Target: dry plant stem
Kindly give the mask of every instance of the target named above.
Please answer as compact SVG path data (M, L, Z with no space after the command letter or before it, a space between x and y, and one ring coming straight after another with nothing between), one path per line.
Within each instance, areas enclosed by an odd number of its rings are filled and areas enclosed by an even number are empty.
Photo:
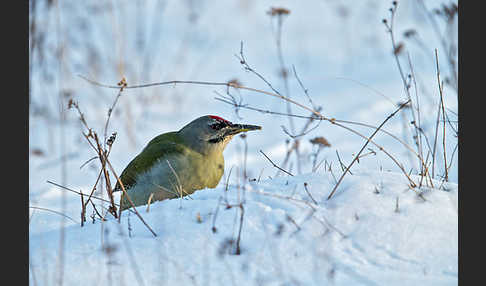
M239 88L251 91L265 94L283 99L288 101L314 114L321 120L325 120L335 125L345 129L365 139L373 144L386 154L401 170L407 178L413 187L415 184L413 181L408 175L401 164L389 153L381 146L377 144L369 138L350 128L341 124L337 123L334 118L329 119L320 114L319 112L286 97L268 92L252 88L237 86ZM400 109L405 106L405 104L401 104ZM380 130L380 126L375 131L375 133Z
M287 149L286 155L282 163L282 165L284 168L287 164L290 157L296 146L296 141L294 141L291 147ZM280 174L281 170L277 168L278 169L276 175L274 176L278 176ZM286 141L288 148L288 143L291 141ZM291 165L290 168L291 170Z
M437 144L438 136L438 132L440 120L441 108L440 104L439 104L437 112L437 115L435 129L434 141L432 153L432 177L435 177L435 163ZM440 90L440 85L439 88Z
M100 171L97 177L97 179L90 193L86 202L83 206L85 208L89 201L90 203L91 201L91 199L93 195L95 190L96 190L96 186L97 186L103 172L103 169L100 169Z
M142 88L152 86L156 86L174 84L196 84L218 86L223 86L236 88L263 94L281 99L289 102L301 108L310 112L316 116L316 120L324 120L329 122L332 124L345 129L367 140L370 142L382 151L397 165L407 178L411 184L415 184L413 182L399 162L388 152L382 147L369 138L354 130L348 127L338 123L334 118L328 118L324 116L317 111L286 97L279 94L253 88L243 86L238 84L225 82L224 83L218 82L189 81L188 81L165 81L167 82L162 82L147 84L130 86L126 86L125 89L136 88ZM91 83L101 87L110 88L120 88L117 86L102 84L84 77L80 76ZM379 128L375 129L379 131Z
M132 207L134 212L154 236L158 236L156 234L145 221L136 209L132 201L126 191L123 184L120 179L117 175L109 160L107 156L111 150L111 143L109 146L110 148L108 152L102 148L99 142L97 134L90 129L84 119L78 105L74 103L72 103L76 108L81 116L81 120L85 126L89 131L89 135L85 135L85 137L94 150L97 151L100 161L102 165L102 170L104 170L105 177L107 185L107 190L110 200L111 205L110 210L117 219L116 211L116 207L113 196L111 188L111 184L109 180L109 175L105 165L108 165L113 174L119 183L122 189L124 195L126 196ZM95 147L89 138L93 138L97 146ZM119 211L118 217L119 223L121 216L121 207ZM126 85L123 85L122 89L126 87Z
M453 46L451 43L450 46L449 50L446 38L444 37L440 31L439 27L434 17L435 16L432 12L428 10L423 0L418 0L417 2L421 5L425 13L429 19L432 24L432 27L434 30L441 43L442 47L448 56L448 62L450 70L450 72L454 78L454 82L451 86L457 91L458 91L458 77L456 67L456 62L454 58L453 59L452 50Z
M283 20L284 14L278 14L277 17L278 21L277 34L276 44L277 48L277 53L280 64L280 68L283 80L284 81L285 93L288 98L290 98L290 94L288 84L288 75L283 56L281 41L282 30ZM297 166L297 170L300 175L301 171L301 168L299 146L298 138L292 137L295 143L294 146L295 146L294 150L296 155ZM295 134L295 127L294 122L292 116L288 117L290 129L293 134ZM287 100L286 102L287 114L292 114L292 110L291 105ZM241 53L243 52L241 49Z
M440 77L440 73L438 55L438 51L439 50L435 49L436 64L437 72L437 78L439 90L440 98L440 105L442 109L443 129L443 136L442 140L443 146L443 157L444 163L445 181L448 181L448 170L447 166L446 147L446 142L445 138L446 130L446 125L445 112L443 96L443 84L441 84Z
M102 168L98 177L88 200L89 202L91 196L94 191L99 180L101 176L101 172L103 173L105 180L106 188L108 196L110 200L111 207L109 208L109 212L117 219L116 209L108 171L106 169L106 159L111 151L112 141L109 145L109 149L107 153L106 146L107 142L106 137L106 132L111 114L112 111L125 85L120 88L118 95L108 113L108 117L105 126L105 140L102 148L98 138L97 133L92 131L88 126L81 111L80 110L78 105L71 102L70 104L74 105L78 111L82 122L88 130L89 134L84 136L93 149L97 152ZM96 146L91 142L90 138L93 138L96 144ZM122 82L125 84L124 79Z
M85 226L84 225L85 220L86 222L86 208L84 202L84 196L82 192L81 195L81 204L82 208L81 213L81 227Z
M106 168L107 154L101 146L100 142L99 142L97 134L93 131L93 137L97 146L97 150L100 161L104 175L106 188L107 193L110 200L110 203L113 208L110 212L116 218L117 218L116 209L112 191L110 179L108 171Z
M384 23L387 28L390 35L396 63L403 83L406 94L409 96L406 79L403 71L398 57L399 53L394 51L397 51L397 47L394 36L393 29L395 15L397 6L396 2L394 2L394 6L390 9L391 13L390 21L390 25L388 25L388 22L384 22Z
M418 93L417 85L414 71L410 56L410 53L407 53L409 66L410 70L411 78L413 82L415 94L417 114L416 119L414 115L414 125L416 139L415 140L417 146L417 150L421 164L421 174L424 174L424 170L425 166L423 163L423 153L422 134L421 129L419 126L422 126L421 122L420 109L420 103ZM418 124L418 127L415 123L416 121ZM411 107L413 110L413 103ZM413 111L412 109L412 114L414 114Z
M242 203L241 202L238 206L240 209L241 213L240 218L240 222L239 227L238 234L236 242L236 250L235 254L238 255L242 254L241 253L241 250L240 245L242 228L244 217L244 208Z
M52 182L48 180L47 179L47 183L49 183L56 186L71 192L75 193L79 195L84 195L80 192L76 191L69 188L56 183ZM105 199L94 196L90 196L91 198L99 200L105 202L110 203L110 201L106 200ZM99 213L94 204L92 202L92 205L94 209L100 218L103 219L103 216L100 214Z
M391 14L390 21L390 25L385 21L384 23L387 28L390 35L392 46L394 52L394 56L400 75L403 84L404 90L408 100L412 101L409 88L410 88L410 84L407 81L400 63L399 57L399 53L394 51L397 51L397 47L393 32L394 20L397 7L397 3L395 1L392 8L390 8ZM417 121L416 116L414 110L413 103L411 103L411 108L410 108L412 115L414 123ZM423 169L423 162L420 147L418 151L419 157L420 162L421 160L421 169ZM414 135L418 136L417 126L415 124L415 130L416 134ZM408 56L409 62L410 67L412 67L409 54ZM420 122L419 125L420 127Z
M110 162L106 157L105 160L110 169L118 182L120 185L122 189L123 193L127 198L127 199L131 205L135 213L146 227L147 227L152 234L156 237L157 235L150 227L136 209L132 201L126 191L122 181L120 179L114 170ZM120 213L119 213L121 216L121 209L120 207Z
M282 30L284 15L282 14L278 14L277 17L278 21L277 32L276 42L278 59L279 59L280 67L282 75L284 82L285 89L287 97L291 98L290 97L288 85L288 83L287 68L286 68L283 56L281 41ZM292 117L289 117L289 123L292 133L295 133L295 128L294 124L293 119ZM286 102L287 113L292 114L290 102ZM241 47L241 55L243 52L243 44ZM300 166L300 164L297 165Z
M338 150L336 150L336 154L339 162L340 164L341 169L343 172L347 169L344 163L342 162L338 152ZM353 175L351 171L349 169L348 172L352 175ZM356 160L359 161L359 158Z
M287 99L290 98L290 94L288 86L288 76L287 69L285 66L281 45L281 34L284 14L277 14L278 24L277 36L276 40L277 52L280 65L280 69L282 74ZM243 51L243 42L241 42L239 59L245 70L253 73L266 83L276 94L281 95L263 76L251 68L244 56ZM296 138L296 136L291 136L294 142L293 147L290 151L295 151L296 156L297 168L298 173L301 173L301 167L299 145L299 139ZM289 125L292 133L295 134L295 127L292 116L289 116ZM292 114L291 105L289 101L286 101L287 114ZM288 158L287 156L285 161L286 163ZM306 127L303 129L305 132ZM290 152L288 155L290 156Z
M260 150L260 154L261 152L267 160L276 168L281 171L291 176L295 176L294 175L287 171L283 169L274 163L262 150Z
M366 144L369 142L376 146L379 150L383 152L399 167L402 172L407 178L412 186L415 186L415 184L403 167L392 155L381 146L370 139L379 131L381 126L378 127L370 138L367 137L352 129L340 124L331 122L332 123L349 131L367 140ZM400 108L400 110L403 106L403 104Z
M317 201L316 201L308 190L307 188L308 184L306 183L304 183L304 189L313 202L314 204L318 205Z
M450 168L451 168L453 161L452 163L455 154L457 150L458 146L457 142L456 145L457 146L455 146L450 159L449 166L447 168L447 173L448 173Z
M95 134L89 127L85 119L84 115L81 111L77 103L70 100L69 107L74 106L78 112L79 116L80 116L80 120L85 127L88 131L88 134L83 134L85 138L89 144L95 151L99 155L94 158L99 158L102 164L102 167L96 181L85 205L83 206L85 207L87 203L91 201L91 198L95 190L102 173L106 174L105 175L105 179L106 177L109 182L109 177L107 177L106 169L102 159L101 153L103 152ZM108 193L110 199L111 206L115 206L111 193ZM91 142L90 138L94 138L97 144L97 147ZM95 210L99 214L96 208L92 202L91 202ZM110 148L106 156L107 157L112 149ZM116 218L116 213L114 215ZM99 217L103 218L102 216Z
M423 182L424 178L428 178L430 186L434 187L433 184L431 176L429 171L430 167L429 158L431 153L429 152L427 152L427 156L425 160L424 174L419 174L421 178L420 179L419 189L421 187Z
M416 116L414 110L412 99L410 93L410 85L407 81L400 63L398 56L397 47L394 36L393 29L394 21L398 3L394 0L393 5L390 9L391 15L390 20L390 24L385 20L383 20L388 32L389 32L395 59L402 81L407 98L411 103L411 111L413 119L413 122L416 122ZM420 144L418 147L418 157L421 164L421 174L428 174L428 172L424 172L426 165L423 159L423 153ZM423 133L422 129L415 124L414 124L416 136ZM418 98L415 80L415 76L413 76L415 86L415 90L418 104ZM413 74L413 70L410 58L408 55L409 64ZM433 188L432 180L429 176L429 183ZM431 176L434 177L433 171Z
M353 160L345 170L341 176L337 183L331 192L327 199L328 200L332 197L336 190L351 167L357 160L370 141L377 133L380 128L390 119L404 107L411 101L409 99L408 101L400 105L400 107L386 118L378 127L369 138L358 153L354 158ZM412 188L416 187L415 183L410 179L409 175L405 173L411 184Z
M212 232L215 233L217 232L217 229L215 225L216 223L216 219L218 215L219 209L220 203L221 205L222 196L220 196L218 200L218 201L215 212L214 213L212 220Z
M410 70L410 74L414 87L415 97L416 103L415 101L417 114L415 118L415 115L413 120L417 120L418 124L418 126L422 126L421 122L420 109L420 103L419 99L417 86L415 74L410 55L411 54L407 52L407 56ZM419 152L419 153L423 158L422 148L421 133L419 129L419 127L415 126L415 127L419 141L418 140L419 148L418 146ZM413 107L412 105L412 110L413 112ZM414 115L415 113L411 112Z
M366 127L377 130L377 127L369 124L364 123L345 120L336 119L334 118L330 119L322 117L300 115L284 113L267 110L261 109L246 105L237 105L238 108L242 108L251 110L267 114L286 116L291 116L297 118L313 120L324 121L322 120L328 121L334 124L337 123L341 123ZM393 134L383 129L378 130L384 133L397 141L401 144L408 150L420 159L421 159L420 155L409 145ZM235 105L235 104L220 98L215 98L218 100L231 105ZM422 162L423 166L426 165ZM364 136L361 137L365 138Z
M112 112L114 110L115 106L118 101L119 97L120 97L123 90L121 87L112 105L108 111L108 114L104 129L104 146L106 149L107 135L107 131L108 127Z
M279 91L274 88L271 83L267 81L264 77L252 68L249 65L243 53L243 42L241 42L240 49L240 55L235 57L237 57L240 61L240 64L243 65L243 66L245 70L254 74L262 80L275 94L280 95L281 95Z
M294 75L304 93L309 101L309 102L314 110L318 110L317 106L314 104L309 94L308 95L308 90L303 84L297 73L294 65L292 65L292 70L293 68Z

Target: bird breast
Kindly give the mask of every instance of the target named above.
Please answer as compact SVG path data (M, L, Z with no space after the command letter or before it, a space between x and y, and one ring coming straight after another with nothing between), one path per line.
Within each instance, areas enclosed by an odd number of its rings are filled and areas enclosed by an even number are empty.
M156 163L146 172L140 175L133 189L134 192L157 193L164 198L171 198L180 197L181 191L183 195L191 194L198 190L206 188L213 188L217 186L224 172L224 160L223 156L211 155L205 155L195 152L190 152L189 154L168 156L158 159Z

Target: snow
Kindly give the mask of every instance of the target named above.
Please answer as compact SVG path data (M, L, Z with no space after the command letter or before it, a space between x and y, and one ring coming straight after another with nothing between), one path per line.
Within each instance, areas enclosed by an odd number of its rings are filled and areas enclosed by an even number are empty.
M398 172L354 172L331 200L325 200L334 183L331 173L301 175L293 177L281 177L249 183L244 187L231 186L226 193L224 186L199 191L192 195L192 199L177 199L153 203L147 213L145 207L138 207L138 211L158 235L153 236L133 213L124 212L120 225L114 217L105 222L86 223L84 227L72 222L65 229L65 281L68 286L104 280L111 276L112 283L155 285L187 285L193 284L251 285L261 283L269 285L319 285L327 281L340 285L410 285L418 283L428 285L452 285L457 283L457 193L457 184L449 183L446 191L432 188L424 190L424 200L407 187L407 182ZM59 230L54 229L30 234L30 247L32 271L41 277L56 272L56 262L59 255ZM241 255L232 254L233 248L224 251L227 239L236 240L239 225L240 211L238 207L227 209L221 198L227 197L230 204L237 204L238 191L244 198L244 215L241 239ZM102 249L108 246L114 247L115 251L109 255ZM304 190L304 182L317 205L313 202ZM39 224L38 216L34 216L30 224Z
M381 20L388 17L391 1L364 1L162 1L120 1L115 7L109 3L59 2L59 20L55 8L47 9L45 3L37 6L38 29L45 29L46 50L54 54L59 38L65 45L61 71L55 57L45 51L41 68L38 52L34 53L29 128L29 268L31 285L56 285L61 276L63 285L380 285L458 285L458 195L457 152L453 158L448 182L443 181L442 132L440 127L436 173L431 184L424 180L421 187L409 188L409 181L389 157L372 144L344 178L331 199L327 199L343 172L339 160L348 166L365 142L362 138L325 121L300 139L300 173L294 153L285 167L294 177L280 172L261 154L260 149L275 163L281 165L291 144L280 126L290 127L287 117L242 109L236 114L233 107L213 99L227 90L220 87L183 84L124 90L114 110L107 133L118 132L109 158L118 174L150 139L163 132L178 130L197 116L214 114L234 122L261 125L263 130L248 133L246 139L235 137L225 151L225 174L217 188L197 191L190 198L167 200L136 208L157 236L153 235L134 213L124 210L120 222L106 212L107 203L93 201L107 218L91 220L93 209L88 205L86 222L80 226L81 199L78 195L47 182L53 182L89 195L100 169L98 159L83 164L96 155L83 136L84 129L74 109L67 109L67 97L59 98L59 93L69 91L71 97L78 103L90 126L102 137L108 111L118 91L94 86L76 75L82 75L106 84L116 84L124 75L129 85L170 80L194 80L223 82L236 78L246 86L270 91L268 86L253 74L244 71L237 58L242 40L247 62L282 93L286 93L282 78L278 76L279 64L275 42L277 21L266 14L270 7L286 7L292 12L283 20L282 47L286 66L294 65L313 102L322 107L321 113L328 117L378 126L406 98L393 55L389 36ZM397 39L406 43L417 79L423 128L429 139L433 138L439 100L434 48L438 48L442 79L448 75L445 53L417 0L399 1L395 24ZM417 184L421 181L418 160L397 140L381 132L372 139L396 157ZM412 120L410 110L402 110L382 127L415 149L408 123ZM277 112L286 112L285 102L257 93L235 91L234 95L250 106ZM323 135L332 145L321 150L317 161L322 165L312 173L313 154L317 149L308 140ZM457 119L457 93L445 84L444 99L452 121ZM308 101L293 75L289 77L289 94L298 102L308 105ZM424 50L403 38L403 30L416 29L429 50ZM447 128L446 155L451 158L457 140ZM240 202L244 210L240 241L241 254L234 254L241 216ZM372 135L373 129L348 125L366 136ZM105 187L98 185L95 195L107 199ZM439 8L443 1L427 1L428 9ZM296 134L307 120L295 118ZM407 56L403 54L400 59L405 71L409 72ZM291 106L295 114L308 115L307 111ZM67 118L61 125L60 116Z

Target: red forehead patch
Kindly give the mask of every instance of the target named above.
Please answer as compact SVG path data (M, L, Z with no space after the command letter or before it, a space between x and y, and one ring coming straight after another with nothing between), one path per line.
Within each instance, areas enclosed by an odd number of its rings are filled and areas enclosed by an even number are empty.
M209 115L210 118L215 119L219 121L223 121L227 123L229 123L229 121L222 118L218 116L213 115Z

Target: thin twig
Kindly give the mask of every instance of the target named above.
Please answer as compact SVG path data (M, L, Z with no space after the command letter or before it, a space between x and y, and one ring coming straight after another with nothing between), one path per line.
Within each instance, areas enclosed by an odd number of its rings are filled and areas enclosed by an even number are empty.
M307 188L308 185L307 182L304 182L304 189L308 195L314 203L314 204L318 205L317 201L315 200Z
M79 195L83 194L82 193L69 188L53 182L48 180L46 182L48 183L56 186L71 192L75 193ZM110 201L99 197L93 196L90 197L104 202L110 203Z
M104 129L104 147L106 148L107 135L107 131L111 115L114 109L117 102L121 95L123 90L127 85L125 78L123 78L122 81L119 82L120 87L121 86L119 91L114 101L108 111L108 114Z
M274 163L262 150L260 150L260 154L261 152L267 160L276 168L291 176L295 176L294 175L287 171L283 169Z
M309 101L309 102L313 108L313 109L317 110L317 107L313 102L308 92L308 90L303 84L297 73L294 65L292 65L292 70L293 68L294 75L300 86L306 96Z

